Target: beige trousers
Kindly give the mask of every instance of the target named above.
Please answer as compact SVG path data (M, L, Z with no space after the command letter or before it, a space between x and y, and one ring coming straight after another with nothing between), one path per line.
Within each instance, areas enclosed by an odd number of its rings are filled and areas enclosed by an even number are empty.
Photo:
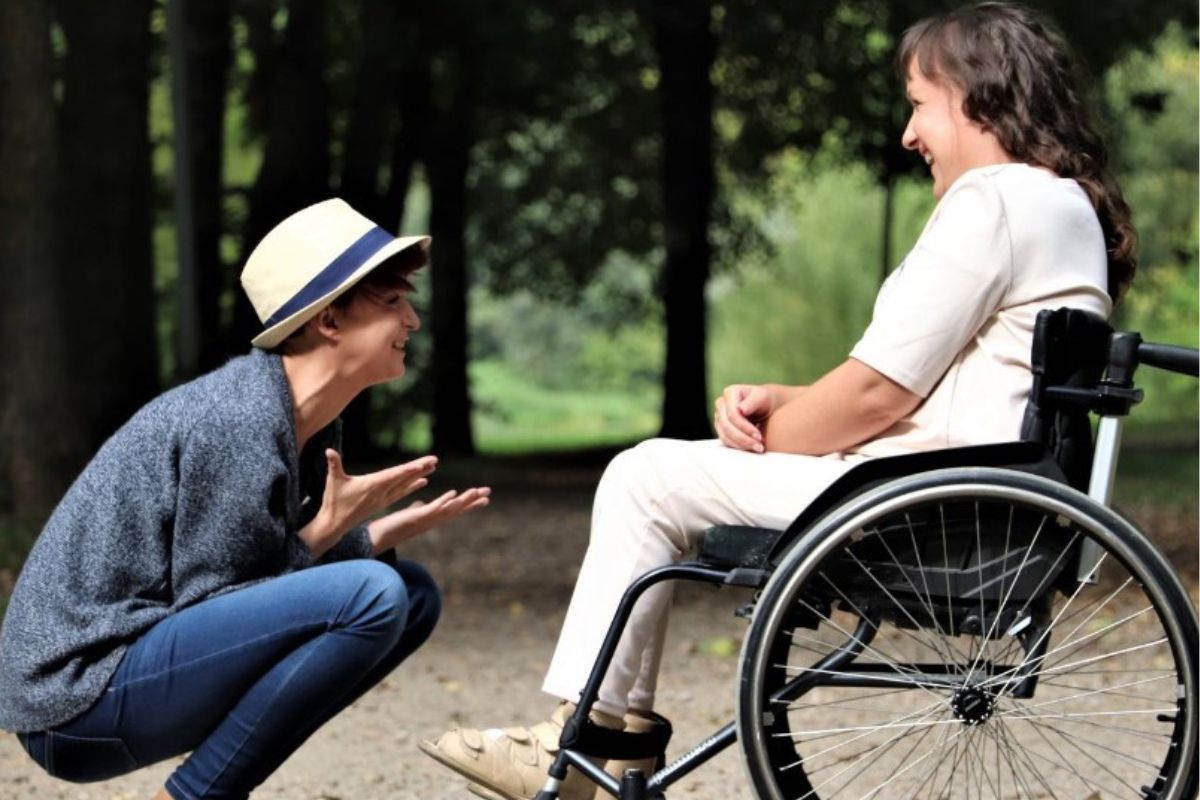
M679 561L694 546L703 530L719 523L783 529L821 492L854 464L832 457L814 457L774 453L755 454L723 447L716 440L695 442L660 439L646 441L614 458L603 475L594 499L590 541L543 689L561 699L578 700L623 593L633 580L650 570ZM599 694L597 709L620 717L627 709L652 710L672 589L671 581L650 588L636 603Z

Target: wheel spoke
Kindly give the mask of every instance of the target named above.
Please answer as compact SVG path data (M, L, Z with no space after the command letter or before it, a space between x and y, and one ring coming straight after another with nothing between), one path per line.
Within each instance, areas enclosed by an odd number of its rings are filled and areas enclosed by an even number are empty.
M923 791L926 786L932 785L944 762L939 762L936 768L928 774L925 780L915 786L912 792L903 800L915 800L919 796L924 796ZM946 743L950 734L953 729L949 728L945 728L942 732L940 741L935 745L936 749L945 749Z
M892 773L884 782L879 784L866 795L862 795L859 800L877 792L888 785L892 783L930 757L932 750L914 761L910 761L905 767ZM886 748L890 749L898 739L907 734L902 734L885 742L875 749ZM845 772L857 766L862 759L860 758L833 777L839 777ZM952 740L956 740L963 735L961 729L960 732L953 735ZM819 789L820 785L813 788Z
M1003 598L990 625L985 637L990 639L994 634L1004 608L1008 605L1012 590L1016 587L1018 578L1024 570L1035 545L1041 536L1046 520L1044 515L1037 527L1031 540L1026 548L1011 585L1002 594ZM1010 507L1008 526L1006 530L1005 561L1005 569L1007 565L1008 543L1011 537L1011 529L1013 509ZM981 570L980 579L981 620L985 619L982 604L983 595L982 574ZM978 665L977 661L972 663L967 676L968 681L973 677ZM1018 613L1018 618L1027 607L1027 602ZM977 543L978 552L982 553L982 543ZM976 504L977 523L976 528L978 537L978 507ZM982 571L982 555L979 556L980 567ZM1002 577L1007 574L1006 569L1001 573Z
M871 571L851 550L847 549L846 552L863 573L874 583L913 626L916 631L924 630L903 605L878 579ZM898 627L896 629L899 633L925 647L937 652L937 646L930 646L928 642L918 637L908 630ZM829 579L827 575L821 572L821 577L842 597L844 601L853 605L837 585Z
M1019 674L1023 671L1036 669L1039 675L1052 674L1055 670L1045 667L1046 660L1062 651L1068 646L1079 645L1063 656L1068 657L1083 647L1083 643L1102 636L1142 613L1147 609L1143 610L1112 623L1077 640L1065 642L1048 651L1041 656L1026 660L1021 664L991 677L988 685L994 685L999 681L1003 681L1006 686L998 691L1003 694L1011 682L1009 676ZM1053 623L1039 638L1039 642L1053 630ZM1078 625L1068 637L1078 630ZM1060 663L1062 658L1054 663Z
M1068 765L1072 764L1072 760L1062 755L1050 742L1046 732L1051 733L1062 739L1064 743L1079 753L1096 767L1111 777L1126 788L1135 796L1140 796L1138 789L1119 776L1105 763L1080 746L1079 743L1056 728L1033 722L1032 726L1060 757L1060 764ZM1081 773L1072 766L1071 771L1091 788L1091 782L1086 780ZM1122 755L1117 751L1098 745L1102 750L1106 750L1113 755Z
M946 637L938 621L928 586L910 518L906 514L905 519L911 542L918 572L921 576L925 590L924 595L912 581L905 566L898 558L885 537L876 528L872 533L887 552L898 571L918 598L930 619L934 624L934 630L930 637L930 641L925 644L940 655L946 663L958 664L963 662L962 654L954 647L951 639Z
M1057 796L1045 777L1033 762L1029 755L1035 755L1049 762L1051 766L1064 771L1064 768L1053 760L1035 751L1031 751L1012 741L1007 726L995 726L993 729L999 739L1003 739L1007 746L1005 751L1012 755L1012 761L1014 778L1019 780L1026 793L1031 797L1035 796L1034 790L1023 775L1026 774L1033 777L1043 790L1052 797ZM1015 765L1019 762L1024 764L1024 772L1018 771Z
M1076 734L1070 736L1059 728L1041 721L1045 718L1033 714L1030 716L1016 716L1009 720L1027 722L1038 730L1047 729L1054 732L1058 735L1075 743L1076 741L1090 745L1107 753L1112 756L1151 770L1156 769L1157 765L1147 760L1136 757L1122 750L1115 749L1099 741ZM1071 718L1053 718L1071 724L1078 724L1079 721Z
M907 725L897 726L911 729L919 726L923 731L942 723L926 721L938 713L938 709L934 707L928 707L908 716L915 717L912 723ZM888 743L885 743L832 760L829 766L808 770L808 774L812 775L848 760L853 760L856 765L863 758L877 751ZM865 732L831 748L803 757L796 765L829 753L838 748L852 743L863 738L878 728L871 727ZM847 728L828 731L805 732L794 736L801 736L813 733L846 732L859 731L863 728ZM894 736L889 741L898 740L909 733L901 733ZM774 734L778 736L793 736L793 734Z
M914 669L908 668L892 659L889 655L880 651L871 644L866 644L863 652L873 655L876 662L885 665L898 675L911 682L914 687L921 688L940 701L943 697L934 691L932 685L917 680L919 673ZM798 598L798 603L826 622L850 641L854 640L854 635L847 631L829 616L822 613L803 600ZM786 673L801 672L811 672L815 674L839 675L848 674L837 670L814 669L810 667L794 667L790 665L776 665L783 668Z
M1163 676L1128 682L1112 687L1105 687L1081 692L1071 695L1049 699L1038 703L1022 703L1018 705L1010 712L1004 712L1001 716L1017 713L1022 715L1029 710L1036 709L1102 694L1108 694L1114 689L1118 689L1141 685L1162 680ZM1162 698L1153 698L1159 702L1164 702Z
M1117 656L1140 651L1156 647L1167 640L1161 638L1152 641L1130 646L1114 652L1088 658L1040 671L1039 675L1050 675L1073 674L1077 668L1097 663Z

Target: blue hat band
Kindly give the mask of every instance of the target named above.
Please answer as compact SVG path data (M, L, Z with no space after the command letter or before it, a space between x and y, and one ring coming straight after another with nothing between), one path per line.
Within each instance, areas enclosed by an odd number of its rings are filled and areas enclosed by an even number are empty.
M291 298L276 310L264 323L264 329L271 327L331 293L373 256L389 243L396 241L394 236L377 226L370 229L318 273Z

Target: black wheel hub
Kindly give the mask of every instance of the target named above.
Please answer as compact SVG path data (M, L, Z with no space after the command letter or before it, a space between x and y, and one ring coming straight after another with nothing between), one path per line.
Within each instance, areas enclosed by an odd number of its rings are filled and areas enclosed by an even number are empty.
M992 716L995 706L995 698L985 690L972 687L965 687L956 691L951 701L951 707L957 719L970 726L980 725L986 721Z

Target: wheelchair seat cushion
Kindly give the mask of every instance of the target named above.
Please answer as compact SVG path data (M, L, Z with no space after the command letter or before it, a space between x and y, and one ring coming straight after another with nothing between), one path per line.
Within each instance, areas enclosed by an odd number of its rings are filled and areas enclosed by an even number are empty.
M711 527L705 531L699 546L698 561L704 565L723 568L735 568L762 569L767 567L770 555L785 531L747 526L725 525Z

